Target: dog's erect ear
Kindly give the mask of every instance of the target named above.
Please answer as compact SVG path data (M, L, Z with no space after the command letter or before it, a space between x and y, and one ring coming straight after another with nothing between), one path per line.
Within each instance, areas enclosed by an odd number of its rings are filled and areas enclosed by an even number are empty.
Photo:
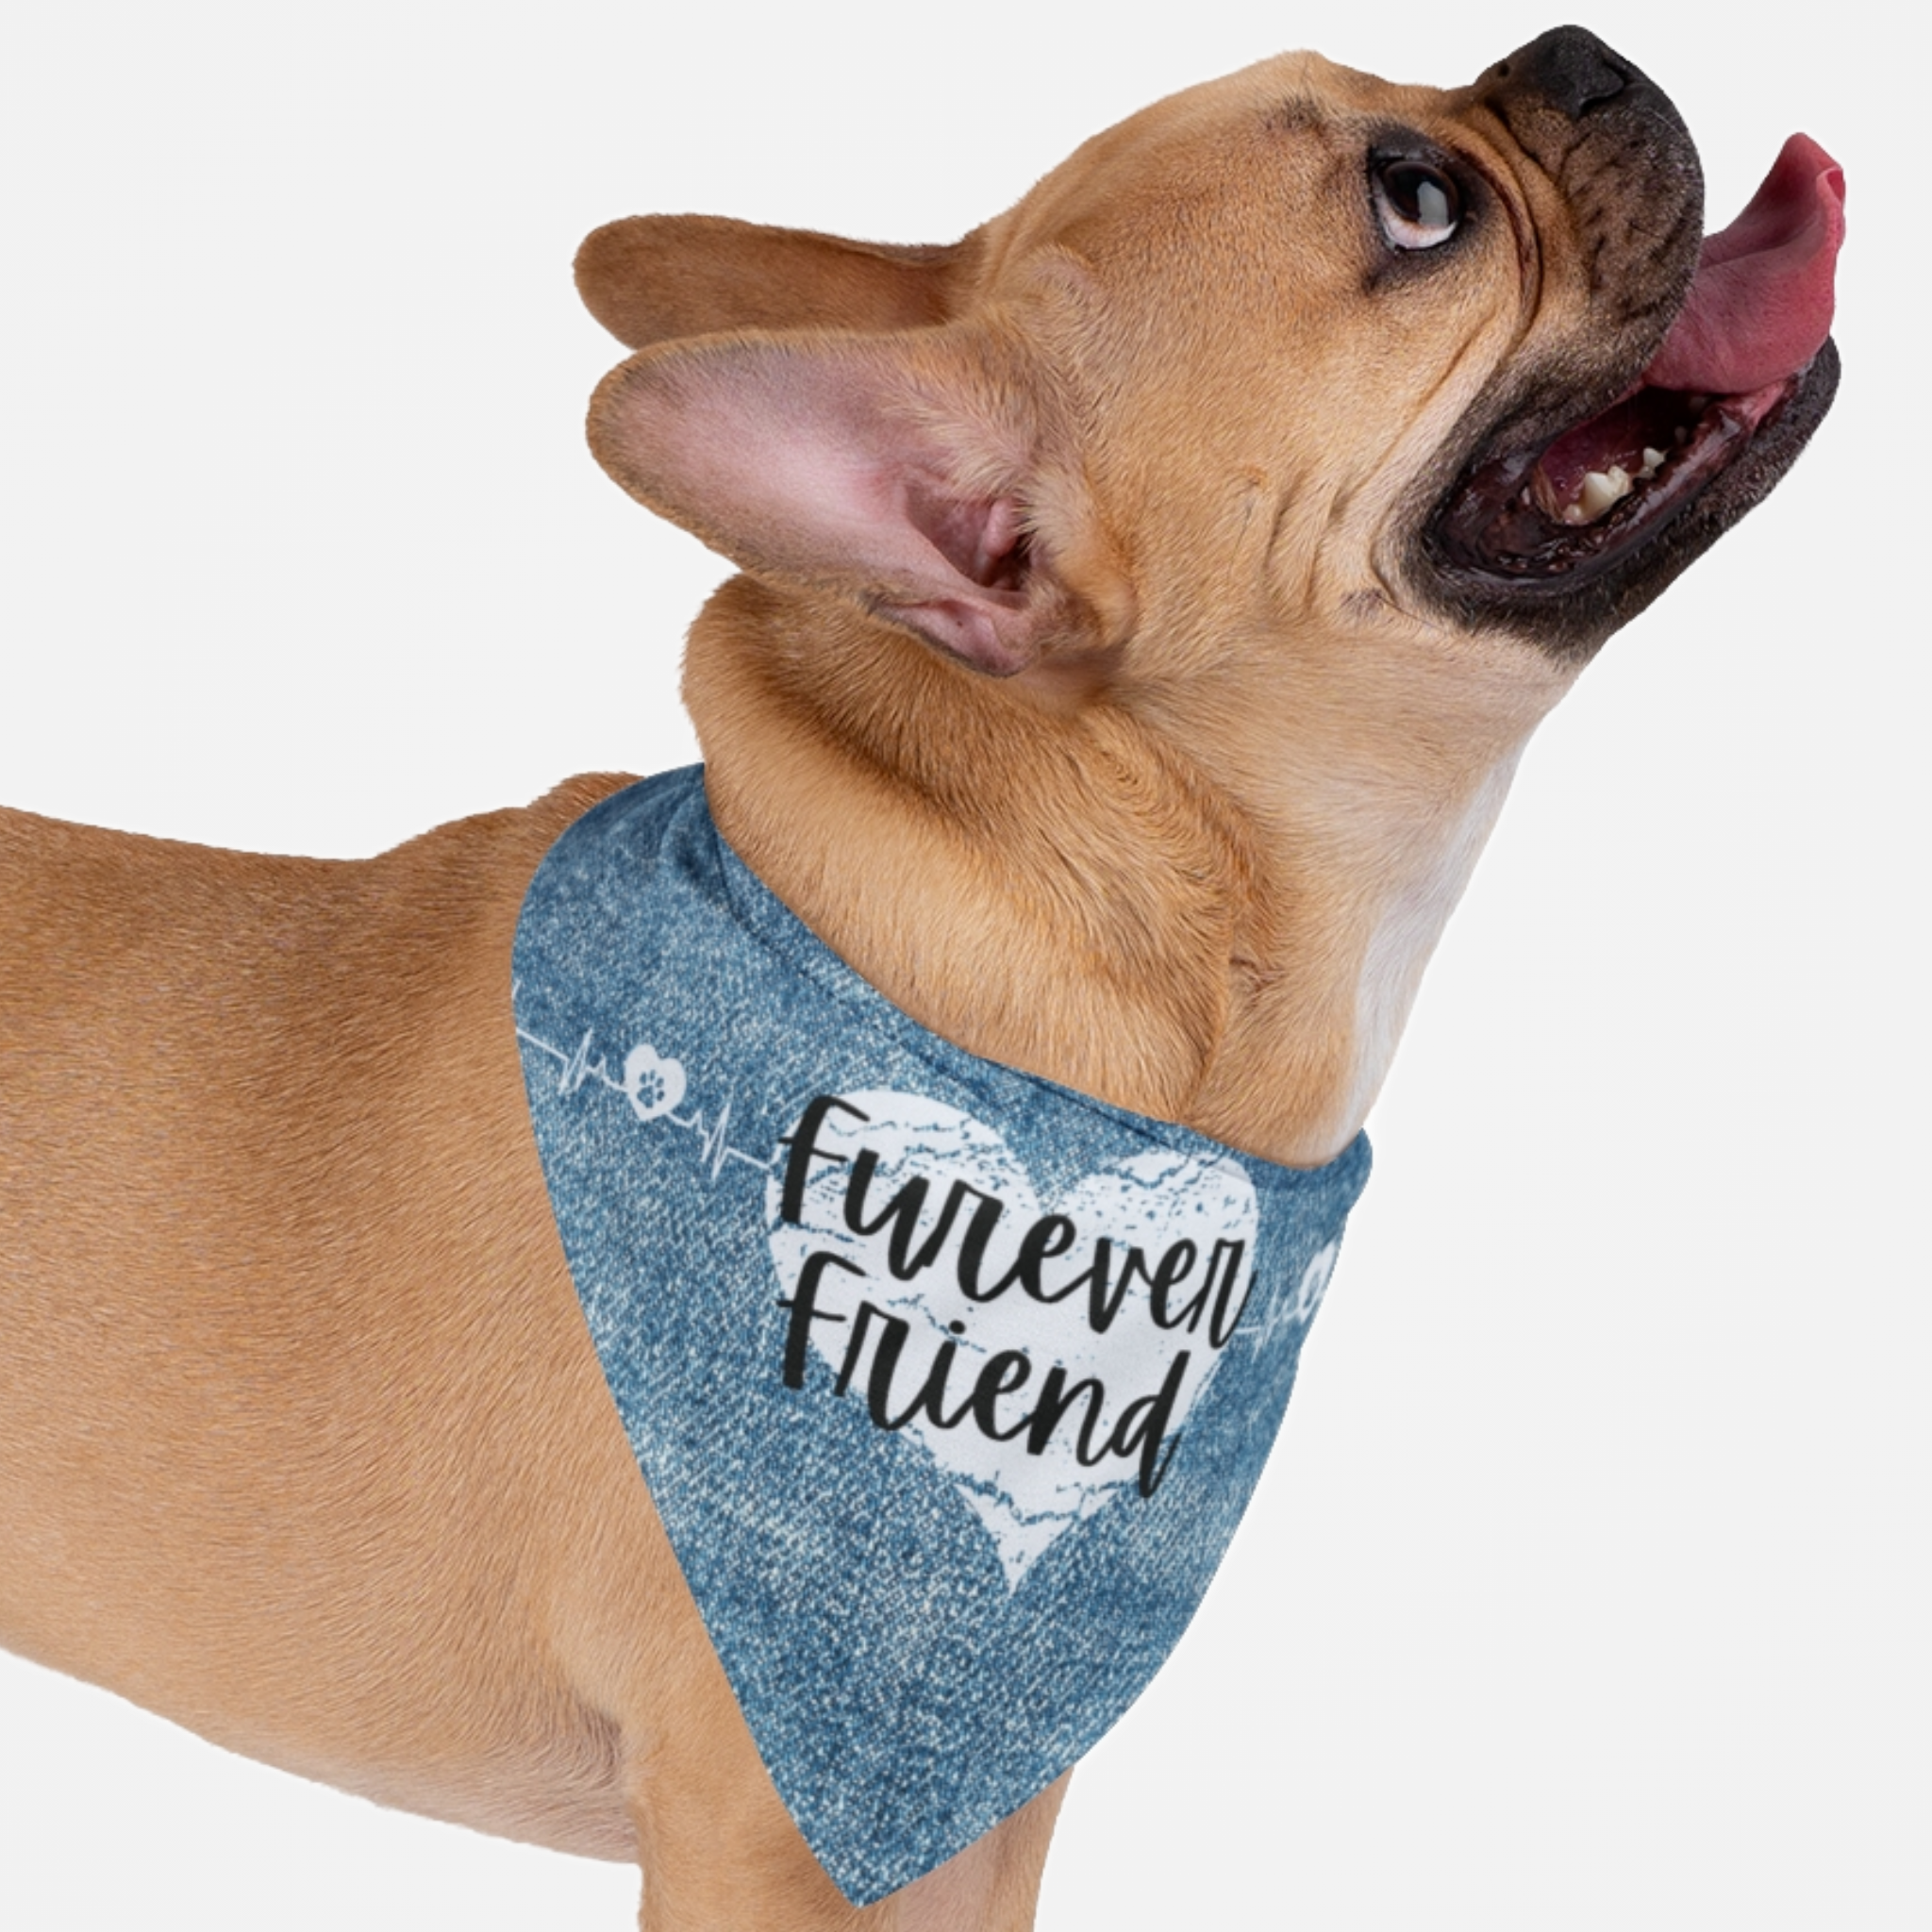
M575 269L580 294L593 317L633 349L676 338L719 332L814 326L882 332L941 323L955 313L957 293L970 278L980 249L976 235L950 246L918 247L871 243L708 216L644 216L617 221L594 231L578 251Z
M1094 584L1109 580L1076 475L1053 459L1057 438L1037 382L1017 364L1021 353L975 327L877 337L754 336L670 343L634 358L607 376L591 404L590 441L600 462L632 494L758 575L840 591L979 669L1002 676L1027 667L1048 647L1106 641L1119 625L1104 617Z

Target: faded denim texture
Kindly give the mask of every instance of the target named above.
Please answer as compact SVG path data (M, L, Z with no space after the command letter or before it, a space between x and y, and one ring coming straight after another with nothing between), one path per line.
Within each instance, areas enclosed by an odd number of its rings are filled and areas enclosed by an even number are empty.
M848 1898L868 1904L953 1856L1086 1753L1148 1682L1192 1616L1248 1500L1279 1425L1304 1337L1370 1164L1364 1137L1321 1170L1286 1170L962 1052L909 1020L844 965L757 880L716 834L697 767L658 776L603 802L560 839L530 885L514 947L515 1008L535 1131L572 1271L612 1395L714 1643L774 1781L812 1850Z

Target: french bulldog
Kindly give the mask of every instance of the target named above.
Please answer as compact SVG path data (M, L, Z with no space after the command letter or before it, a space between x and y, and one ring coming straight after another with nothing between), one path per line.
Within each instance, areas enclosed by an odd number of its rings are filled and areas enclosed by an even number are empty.
M903 1014L967 1052L1287 1167L1317 1168L1349 1146L1378 1091L1427 958L1492 825L1524 741L1600 646L1778 482L1829 408L1839 367L1828 334L1842 182L1822 149L1795 136L1740 220L1707 237L1696 150L1670 101L1635 65L1577 28L1559 28L1451 91L1392 85L1297 53L1175 95L1090 141L1008 212L950 247L889 247L692 216L618 221L585 242L576 272L588 306L632 351L591 402L591 446L619 485L738 565L691 628L685 680L718 832L782 904ZM643 1869L647 1932L734 1927L1005 1932L1029 1925L1064 1775L926 1875L869 1905L846 1899L810 1854L761 1760L600 1374L533 1144L508 999L518 909L546 851L624 780L593 775L357 864L254 857L0 814L0 1638L29 1657L108 1687L229 1747L391 1805Z

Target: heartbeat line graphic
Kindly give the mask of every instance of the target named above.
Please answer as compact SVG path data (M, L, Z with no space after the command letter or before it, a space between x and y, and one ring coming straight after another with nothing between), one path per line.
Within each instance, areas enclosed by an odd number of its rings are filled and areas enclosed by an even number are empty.
M1275 1293L1260 1322L1239 1329L1233 1340L1248 1340L1257 1349L1266 1346L1277 1333L1307 1328L1324 1294L1338 1257L1340 1240L1330 1241L1307 1264L1294 1291Z
M642 1124L661 1120L697 1137L701 1161L715 1183L727 1163L736 1162L764 1174L774 1163L729 1144L732 1104L728 1098L712 1120L701 1107L683 1113L676 1111L686 1091L686 1072L678 1059L659 1055L650 1042L640 1042L628 1051L620 1073L613 1075L607 1056L592 1051L595 1028L588 1028L574 1048L565 1049L518 1024L517 1037L560 1064L557 1091L574 1095L590 1080L624 1098Z

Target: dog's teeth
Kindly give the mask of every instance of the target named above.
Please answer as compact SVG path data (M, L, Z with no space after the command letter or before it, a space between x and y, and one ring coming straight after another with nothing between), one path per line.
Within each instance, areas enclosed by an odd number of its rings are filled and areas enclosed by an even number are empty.
M1607 472L1588 472L1584 476L1575 507L1583 513L1579 521L1592 521L1600 517L1634 488L1633 477L1620 465L1614 465Z
M1639 474L1641 478L1647 480L1654 476L1666 461L1665 452L1647 446L1642 451L1643 462Z

